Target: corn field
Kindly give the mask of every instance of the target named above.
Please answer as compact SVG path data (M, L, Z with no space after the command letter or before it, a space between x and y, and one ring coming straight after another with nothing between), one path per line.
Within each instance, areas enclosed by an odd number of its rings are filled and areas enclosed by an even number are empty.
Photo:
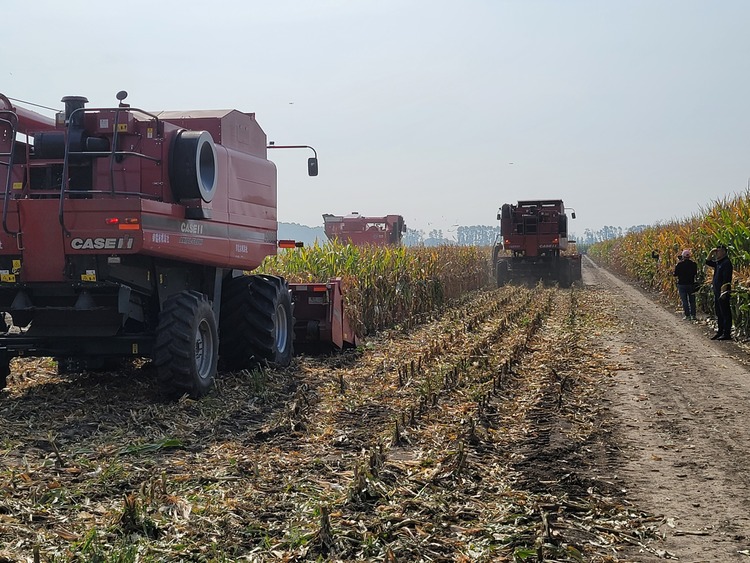
M686 220L654 225L640 232L631 232L623 237L598 243L589 248L588 254L598 262L648 287L659 291L670 299L679 301L673 270L679 253L684 249L691 249L693 256L699 267L698 281L701 285L698 295L698 305L705 313L714 314L713 297L710 285L713 269L704 267L706 258L711 249L720 244L725 245L734 268L732 300L734 324L739 335L750 335L750 191L744 193L718 200Z
M258 270L264 273L282 275L291 282L307 283L325 282L334 277L341 277L347 314L354 330L360 337L396 325L412 326L424 316L439 308L448 301L485 285L489 279L489 250L475 247L445 245L437 247L384 247L343 245L339 243L327 243L304 248L284 250L275 257L268 257Z

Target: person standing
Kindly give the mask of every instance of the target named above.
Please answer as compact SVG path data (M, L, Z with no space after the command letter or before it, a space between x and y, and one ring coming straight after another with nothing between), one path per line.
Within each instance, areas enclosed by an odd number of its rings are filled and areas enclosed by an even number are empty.
M685 249L681 254L678 262L675 266L673 275L677 278L677 285L679 294L683 308L684 315L684 319L691 320L696 320L696 309L695 280L698 269L697 264L691 258L691 250Z
M706 261L706 265L714 268L712 284L714 295L714 301L717 318L717 333L711 338L714 340L731 340L732 316L731 317L730 297L733 267L727 255L727 247L719 244L716 248L712 249Z

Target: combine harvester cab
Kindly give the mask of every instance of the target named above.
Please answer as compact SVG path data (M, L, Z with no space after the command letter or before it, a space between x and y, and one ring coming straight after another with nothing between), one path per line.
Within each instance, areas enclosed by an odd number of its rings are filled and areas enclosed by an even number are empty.
M129 357L151 357L166 390L173 395L203 396L212 386L219 361L230 370L250 367L261 361L284 366L291 361L293 334L292 304L288 285L281 277L245 274L277 251L277 169L267 158L267 138L253 115L235 110L170 112L147 112L123 103L127 94L120 91L116 107L88 109L86 97L63 97L65 109L53 119L14 106L10 99L0 94L0 183L2 223L0 241L0 385L4 386L15 356L52 356L63 370L102 368ZM310 175L317 174L317 158L308 161Z
M501 233L493 248L493 267L498 287L510 282L533 285L541 281L548 283L557 283L562 287L570 287L573 283L581 280L581 256L575 250L575 241L568 241L568 220L562 200L524 200L515 205L506 203L501 207L497 217L501 224ZM574 210L570 217L575 218Z

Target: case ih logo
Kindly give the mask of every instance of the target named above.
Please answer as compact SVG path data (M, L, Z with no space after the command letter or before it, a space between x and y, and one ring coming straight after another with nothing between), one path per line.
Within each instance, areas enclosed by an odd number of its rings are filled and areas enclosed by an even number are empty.
M71 240L71 248L75 250L86 250L93 249L100 250L105 249L109 250L124 249L132 249L134 241L132 237L114 237L110 238L75 238Z
M181 232L183 233L197 235L203 235L203 225L197 223L189 222L182 222L180 228Z

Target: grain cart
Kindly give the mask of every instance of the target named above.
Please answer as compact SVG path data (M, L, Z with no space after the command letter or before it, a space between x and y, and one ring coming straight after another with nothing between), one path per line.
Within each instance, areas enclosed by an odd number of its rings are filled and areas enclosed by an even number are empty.
M290 283L294 308L294 343L297 350L317 353L356 347L359 341L346 315L342 283L342 279L337 277L326 282L306 283Z
M559 200L523 200L514 205L505 203L500 209L497 218L501 224L501 233L493 248L493 265L498 287L510 282L534 284L541 280L547 282L556 282L562 287L569 287L572 283L581 280L581 256L574 249L573 241L568 241L568 219L563 202ZM575 212L571 212L571 218L575 219Z
M219 360L228 369L241 369L262 361L284 366L291 361L293 333L292 305L288 285L281 277L246 274L277 250L277 176L274 164L267 159L267 138L253 114L233 110L148 112L124 103L127 93L120 91L116 107L88 108L86 97L64 96L64 110L53 119L14 106L10 99L0 94L0 188L2 195L0 242L0 381L4 387L13 356L52 356L68 369L93 369L130 357L150 357L169 394L199 397L211 389ZM308 160L310 175L317 174L317 159Z
M384 246L396 246L401 244L402 237L406 230L406 226L403 217L399 215L390 215L378 217L366 217L355 212L346 216L338 216L330 214L324 214L324 231L329 240L357 246L363 245Z

